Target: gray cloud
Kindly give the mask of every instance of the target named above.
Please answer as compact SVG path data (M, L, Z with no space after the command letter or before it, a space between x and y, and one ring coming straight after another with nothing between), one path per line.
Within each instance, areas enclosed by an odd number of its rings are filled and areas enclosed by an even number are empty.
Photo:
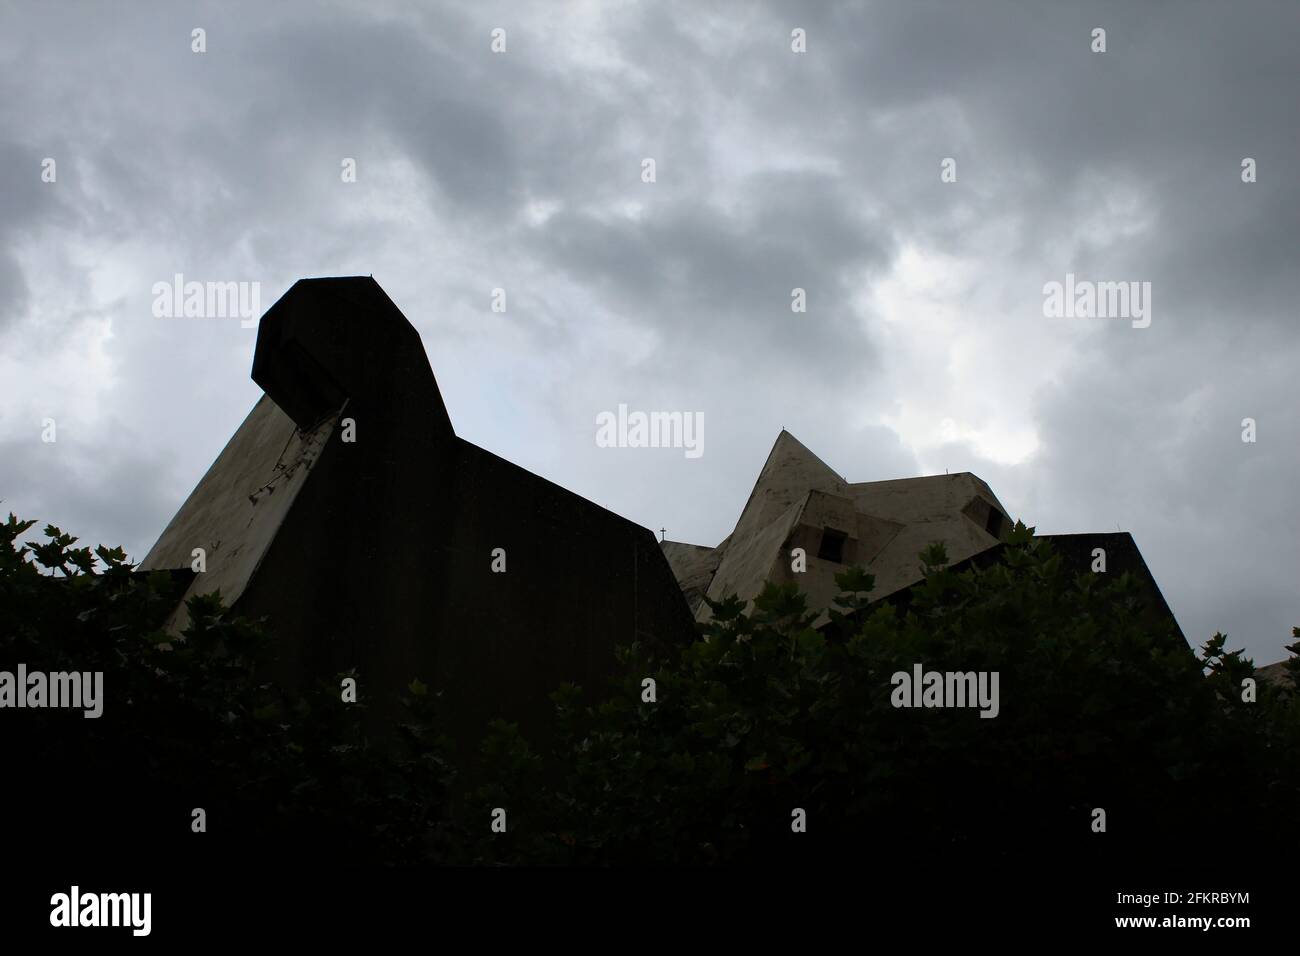
M64 427L59 430L56 442L48 444L22 437L0 441L0 461L6 462L0 511L39 521L22 540L43 541L42 531L47 523L79 537L79 546L122 546L132 560L139 562L176 507L163 482L169 466L166 450L150 451L144 441L120 443Z

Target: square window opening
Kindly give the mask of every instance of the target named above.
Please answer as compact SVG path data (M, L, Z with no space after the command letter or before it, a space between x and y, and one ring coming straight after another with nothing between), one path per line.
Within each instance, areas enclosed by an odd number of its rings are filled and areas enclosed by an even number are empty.
M824 527L818 555L819 558L837 563L843 563L844 545L847 539L847 533L830 527Z

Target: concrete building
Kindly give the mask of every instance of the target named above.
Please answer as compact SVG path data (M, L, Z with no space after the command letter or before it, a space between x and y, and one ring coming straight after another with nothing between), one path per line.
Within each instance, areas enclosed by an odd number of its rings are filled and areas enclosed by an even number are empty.
M906 600L906 590L920 579L918 553L932 541L943 541L951 563L991 560L1012 522L987 484L970 473L850 484L785 431L779 435L731 535L715 548L667 541L456 436L418 333L370 277L299 280L261 319L251 374L264 393L146 556L141 567L186 572L203 560L184 596L217 591L238 614L267 619L279 656L269 675L296 685L356 668L360 692L382 715L415 677L443 691L448 733L463 745L476 743L487 720L498 716L540 728L551 690L568 681L595 688L612 669L616 644L689 641L711 612L702 598L755 597L766 582L796 582L820 612L836 598L835 573L860 563L877 577L872 599ZM1128 535L1107 535L1112 570L1134 570L1160 595ZM1072 562L1082 560L1092 536L1059 536ZM806 572L791 570L791 551L806 552ZM175 631L187 623L183 602L168 624Z
M920 580L918 553L932 541L943 541L951 561L957 562L995 545L1012 522L987 484L970 473L888 481L848 483L784 429L776 440L732 533L714 549L670 541L661 544L697 620L706 622L712 614L703 596L716 601L732 593L751 601L766 583L796 582L808 597L810 608L826 609L838 593L834 575L857 563L877 576L873 601L902 589ZM807 565L804 572L792 571L792 550L803 548Z
M529 724L550 708L545 696L566 680L593 687L613 668L616 643L691 639L693 623L653 533L456 436L417 332L372 278L301 279L261 318L251 376L265 392L144 559L144 569L189 569L201 548L207 569L196 576L186 595L219 591L237 613L268 618L279 659L272 675L295 683L357 668L360 694L381 710L414 677L443 690L451 735L459 741L475 741L487 719L499 716ZM170 623L174 629L186 623L183 604Z
M809 608L820 612L815 627L827 622L826 611L839 593L834 575L857 564L876 576L869 599L906 603L908 589L922 579L919 554L930 542L943 542L950 564L958 569L993 561L1013 522L986 482L969 473L850 484L784 429L777 439L731 534L715 548L665 540L661 545L697 621L706 622L712 615L704 597L717 601L733 593L749 602L769 583L795 583L807 595ZM1108 573L1130 571L1144 584L1152 613L1177 625L1130 535L1119 532L1083 535L1045 535L1071 570L1088 570L1093 547L1106 548ZM795 549L802 549L807 569L793 571Z

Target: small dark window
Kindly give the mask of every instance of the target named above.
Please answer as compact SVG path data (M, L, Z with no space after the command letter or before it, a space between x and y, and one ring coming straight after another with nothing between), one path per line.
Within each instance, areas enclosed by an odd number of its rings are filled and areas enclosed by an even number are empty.
M837 563L842 563L843 559L844 544L847 539L847 533L826 526L823 531L818 557L823 560L827 560Z
M1004 517L1001 512L994 508L990 508L986 524L986 531L996 538L1000 538L1004 522Z

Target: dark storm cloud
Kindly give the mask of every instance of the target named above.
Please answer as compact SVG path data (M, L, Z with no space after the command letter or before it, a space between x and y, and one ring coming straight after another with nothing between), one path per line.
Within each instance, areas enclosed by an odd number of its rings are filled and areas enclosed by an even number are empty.
M849 264L880 270L889 259L889 241L876 223L854 219L847 211L846 197L819 175L791 174L757 176L745 192L745 215L738 217L700 205L668 201L662 210L653 194L644 201L651 207L643 221L601 221L579 214L556 215L538 254L562 273L602 291L626 313L702 350L728 350L754 362L778 352L788 361L840 371L868 371L878 361L846 304L852 292ZM792 290L804 289L812 319L792 312Z
M66 221L70 218L66 209L57 202L54 184L41 182L42 162L49 155L6 139L0 139L0 167L9 184L0 192L0 334L27 311L29 295L27 280L15 254L29 238L35 225L54 220ZM65 182L72 171L65 167L62 172Z
M994 159L1017 171L1009 190L995 196L1029 224L1021 250L1028 252L1079 216L1077 189L1089 173L1100 179L1084 199L1104 210L1108 183L1134 184L1158 219L1158 241L1133 250L1141 273L1159 284L1165 309L1196 305L1211 314L1222 308L1267 321L1292 312L1300 288L1293 229L1300 216L1300 182L1285 172L1297 147L1297 45L1300 17L1294 4L1197 5L1069 4L1006 3L877 5L860 15L846 5L835 6L816 34L835 66L830 74L837 102L867 99L875 112L914 108L939 98L954 101L972 132L970 147L981 172L1003 180ZM1249 155L1260 163L1261 181L1248 189L1240 180L1240 161ZM1107 28L1108 52L1094 55L1087 44L1093 27ZM935 165L934 154L911 153L928 173ZM950 201L935 190L927 190L928 206Z
M290 141L305 134L338 153L365 161L367 153L386 151L391 139L398 150L420 164L439 188L440 195L463 215L486 216L506 209L518 194L520 172L515 138L506 126L512 82L491 69L479 50L448 38L449 33L458 40L463 28L417 31L400 22L355 22L343 30L333 21L284 19L273 30L248 37L249 45L239 53L259 74L266 94L253 119L279 127L278 135Z

